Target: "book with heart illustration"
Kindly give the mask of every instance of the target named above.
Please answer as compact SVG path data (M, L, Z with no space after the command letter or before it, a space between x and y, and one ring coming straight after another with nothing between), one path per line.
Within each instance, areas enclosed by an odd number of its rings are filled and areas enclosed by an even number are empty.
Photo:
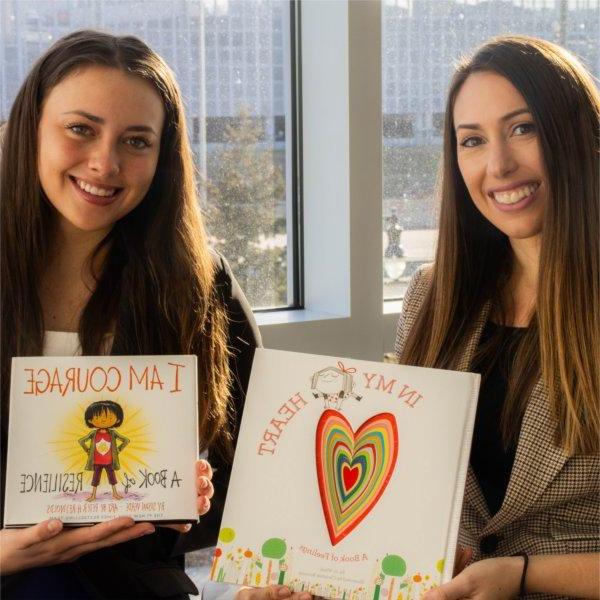
M307 591L319 596L351 600L418 599L426 591L451 578L479 386L479 375L475 374L262 349L258 349L255 356L218 543L211 566L211 580L254 586L284 583L296 591Z
M194 522L198 520L195 464L198 453L196 356L159 356L14 357L12 361L4 514L4 527L25 527L54 517L70 525L86 525L121 516L129 516L139 521L168 522Z

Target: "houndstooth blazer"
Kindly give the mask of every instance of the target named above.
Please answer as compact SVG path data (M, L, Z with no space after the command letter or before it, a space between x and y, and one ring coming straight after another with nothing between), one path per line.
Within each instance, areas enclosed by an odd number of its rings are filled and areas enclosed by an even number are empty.
M554 444L555 421L550 412L547 393L540 379L532 390L523 420L514 463L503 504L495 515L491 515L471 467L467 475L458 544L474 549L474 559L513 555L525 551L528 555L600 552L600 457L596 455L569 457ZM429 270L425 267L418 270L410 283L404 299L403 310L398 323L395 350L398 357L402 352L408 335L415 322L429 287ZM475 323L457 370L468 371L488 315L489 305L482 310ZM563 596L535 594L527 595L527 599L564 600Z

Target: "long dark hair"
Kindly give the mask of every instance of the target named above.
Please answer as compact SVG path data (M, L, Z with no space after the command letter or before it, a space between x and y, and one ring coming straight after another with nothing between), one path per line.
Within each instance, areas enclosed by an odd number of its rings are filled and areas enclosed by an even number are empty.
M101 354L106 333L114 331L113 354L194 354L198 355L199 431L203 448L216 441L220 447L228 446L228 397L230 378L227 343L227 316L214 284L215 271L198 205L192 156L187 136L181 95L172 72L161 58L139 39L131 36L119 37L97 31L85 30L70 34L55 43L34 65L14 101L5 135L1 175L1 346L2 408L6 418L9 390L11 356L42 355L45 326L38 288L49 252L49 233L53 216L40 184L37 168L37 139L42 103L52 88L75 70L90 65L112 67L151 83L164 101L165 118L156 173L147 195L137 207L118 222L96 250L108 249L102 272L95 273L97 284L81 316L79 334L83 354Z
M453 115L454 103L463 83L473 72L492 71L508 79L523 96L536 124L548 179L548 200L545 208L535 314L515 356L502 425L505 443L515 442L530 390L541 374L557 423L557 442L567 453L588 453L598 450L600 379L600 251L599 242L600 138L599 134L600 96L593 80L579 61L563 48L546 41L524 36L502 36L489 41L460 63L451 82L446 107L444 134L444 155L440 188L441 204L439 237L429 292L402 354L401 362L441 368L455 368L477 317L487 302L500 300L512 260L509 240L480 214L471 200L458 166Z

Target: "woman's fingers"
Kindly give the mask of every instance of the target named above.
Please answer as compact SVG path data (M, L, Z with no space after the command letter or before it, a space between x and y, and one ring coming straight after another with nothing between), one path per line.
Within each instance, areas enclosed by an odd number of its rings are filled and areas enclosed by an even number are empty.
M0 563L3 573L6 574L38 566L49 565L71 561L84 554L105 547L131 540L154 531L154 526L149 523L135 523L130 517L121 517L95 525L65 529L60 521L53 519L22 530L1 530L2 544L2 552L0 552Z
M19 545L23 548L27 548L38 543L45 541L55 536L62 530L63 526L62 522L57 519L51 519L18 531L18 534L21 539Z
M285 586L276 586L272 585L264 588L242 588L236 595L236 600L283 600L291 597L291 591Z
M262 588L242 588L236 595L236 600L312 600L312 596L308 593L304 592L298 593L294 593L286 586L276 585L273 585Z
M204 496L210 499L214 496L214 488L209 478L205 476L200 476L197 480L197 485L198 495Z
M62 535L53 540L55 543L50 546L50 551L57 553L57 554L67 552L72 549L95 544L99 544L117 534L121 533L123 538L130 539L136 535L144 524L137 524L129 517L119 517L112 520L89 526L76 527L63 531Z
M171 524L157 525L160 527L171 529L177 531L181 533L186 533L191 530L192 524L188 523L186 524Z
M70 540L71 545L62 552L62 560L66 562L74 560L80 556L99 549L126 542L139 537L153 533L155 529L153 525L149 523L139 523L135 524L122 525L118 528L114 525L109 528L100 528L93 532L90 531L88 536L79 536ZM111 522L107 522L87 528L91 530Z
M197 510L199 515L204 515L210 510L210 500L214 494L214 488L209 477L213 474L206 469L202 469L205 475L199 475L196 482L198 496L197 503ZM210 470L210 465L206 464Z
M207 513L210 509L210 500L205 496L198 496L197 501L197 507L198 515L201 516Z
M212 479L213 471L211 466L207 460L203 459L199 459L201 460L196 461L196 470L197 476L206 476L209 480Z

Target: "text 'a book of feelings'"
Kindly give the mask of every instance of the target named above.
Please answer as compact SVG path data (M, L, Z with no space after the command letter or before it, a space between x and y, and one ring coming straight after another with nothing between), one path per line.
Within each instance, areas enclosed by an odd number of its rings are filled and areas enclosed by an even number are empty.
M451 578L480 378L475 374L260 349L255 356L218 543L211 566L211 580L253 586L284 584L296 591L306 591L319 596L349 600L410 600Z
M4 514L4 527L28 526L50 518L57 518L69 525L89 524L127 515L139 521L168 522L194 522L198 521L195 464L198 454L196 356L166 356L31 357L13 358L12 365Z

